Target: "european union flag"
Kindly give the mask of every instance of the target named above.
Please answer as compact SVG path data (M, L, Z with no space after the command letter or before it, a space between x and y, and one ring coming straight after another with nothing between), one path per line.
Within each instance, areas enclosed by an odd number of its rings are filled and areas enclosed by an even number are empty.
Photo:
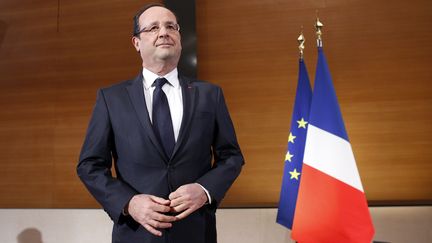
M288 139L287 151L285 157L285 162L277 217L276 221L280 224L292 230L292 228L298 192L301 177L303 161L304 149L306 138L309 116L310 107L312 96L312 91L305 63L303 59L299 59L299 68L298 81L294 106L291 124L291 130Z

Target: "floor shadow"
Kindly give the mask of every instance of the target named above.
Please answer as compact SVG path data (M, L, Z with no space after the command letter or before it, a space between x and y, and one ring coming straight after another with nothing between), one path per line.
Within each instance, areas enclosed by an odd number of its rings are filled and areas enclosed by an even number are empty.
M34 228L29 228L25 229L17 235L17 243L43 243L42 239L42 235L40 231L38 229Z

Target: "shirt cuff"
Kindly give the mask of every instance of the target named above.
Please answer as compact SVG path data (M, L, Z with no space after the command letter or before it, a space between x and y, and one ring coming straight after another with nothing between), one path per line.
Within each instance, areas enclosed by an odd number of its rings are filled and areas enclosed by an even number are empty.
M208 204L211 204L211 198L210 194L206 188L201 185L201 184L197 183L200 187L201 186L201 187L205 192L207 196L208 200Z

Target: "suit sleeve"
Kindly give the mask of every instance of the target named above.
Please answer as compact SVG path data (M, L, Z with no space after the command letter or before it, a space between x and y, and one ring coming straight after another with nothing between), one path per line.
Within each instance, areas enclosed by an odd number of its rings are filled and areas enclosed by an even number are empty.
M115 153L114 138L108 111L103 91L102 89L98 93L95 107L89 125L84 143L81 152L77 169L78 175L90 192L109 215L113 221L120 223L123 217L122 212L124 207L137 192L124 182L114 177L111 172L112 162L112 154Z
M212 197L212 205L218 206L219 204L234 181L238 176L244 163L244 159L237 141L236 135L225 101L222 90L218 87L216 107L216 123L214 131L214 138L212 147L214 158L214 163L212 169L196 181L207 189Z

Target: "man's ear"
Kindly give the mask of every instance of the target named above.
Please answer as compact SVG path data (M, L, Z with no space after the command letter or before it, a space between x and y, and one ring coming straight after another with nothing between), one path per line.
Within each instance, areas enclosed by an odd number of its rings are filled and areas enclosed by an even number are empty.
M139 37L133 36L131 40L133 45L137 52L141 51L139 49Z

